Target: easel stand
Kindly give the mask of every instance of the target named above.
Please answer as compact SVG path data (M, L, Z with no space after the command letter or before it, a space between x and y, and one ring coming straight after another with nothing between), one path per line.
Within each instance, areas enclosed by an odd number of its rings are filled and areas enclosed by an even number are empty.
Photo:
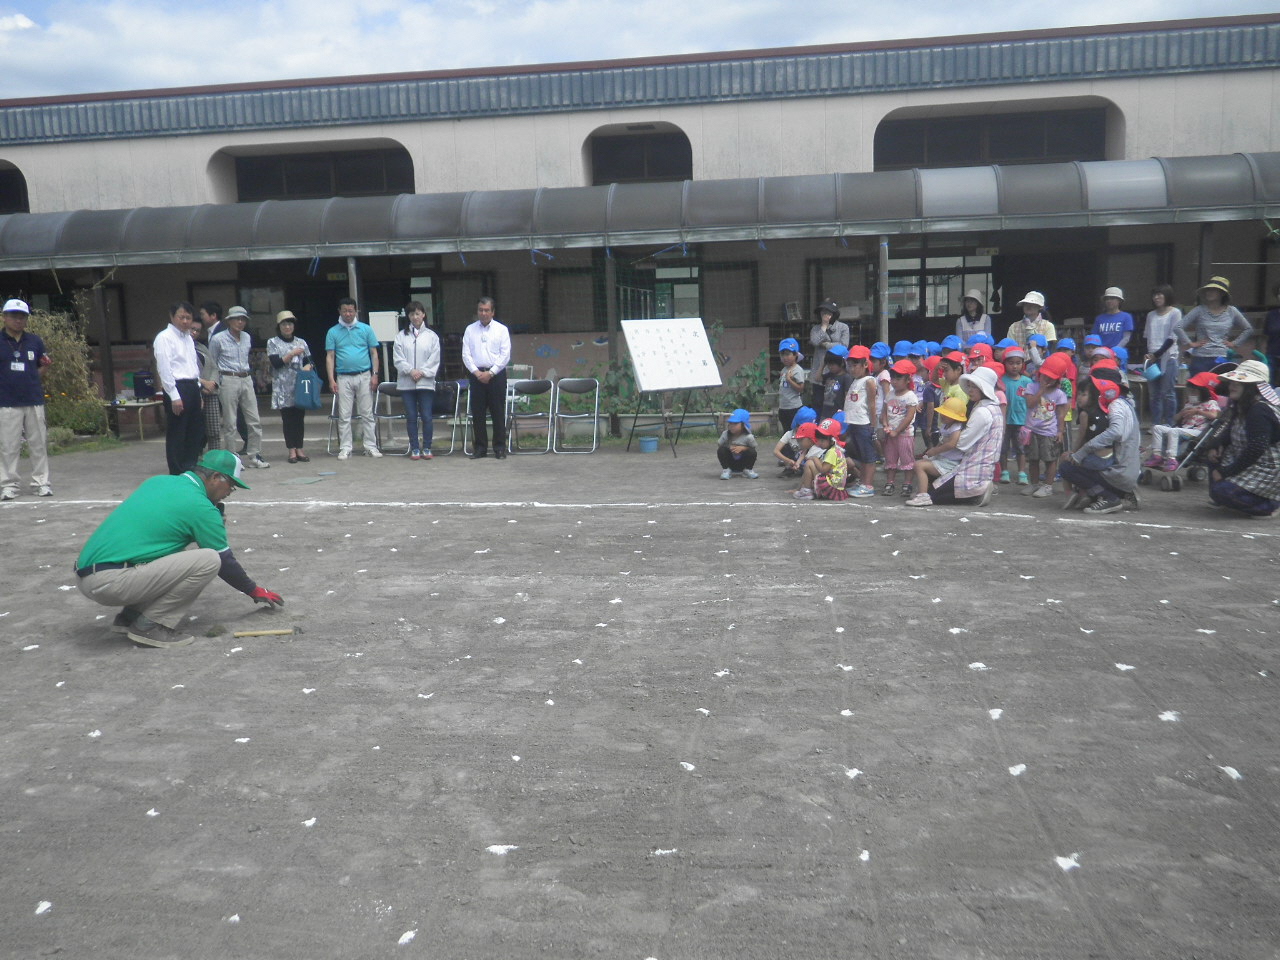
M668 400L676 391L642 391L637 394L637 403L630 432L628 438L627 451L629 452L636 430L645 395L655 396L659 397L659 406L664 438L669 440L673 456L678 458L677 447L684 426L716 426L715 421L686 423L686 417L690 406L692 395L695 389L700 389L702 394L710 410L710 398L706 388L691 388L687 390L684 404L673 435L671 428L674 416L670 411Z

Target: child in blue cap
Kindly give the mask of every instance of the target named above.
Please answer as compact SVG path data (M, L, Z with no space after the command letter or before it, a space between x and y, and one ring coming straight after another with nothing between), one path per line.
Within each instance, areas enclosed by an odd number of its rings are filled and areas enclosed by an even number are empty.
M716 455L722 468L721 479L728 480L736 471L751 479L758 479L758 473L753 469L757 458L757 442L750 428L750 414L746 409L738 408L730 414L726 429L720 436Z
M824 360L824 368L822 374L822 399L819 414L819 420L829 418L838 410L843 408L846 393L851 379L846 370L846 362L849 352L847 346L836 344L828 348Z
M1037 375L1037 371L1048 353L1048 339L1042 334L1036 333L1028 336L1026 350L1027 354L1025 368L1028 375L1033 378Z
M774 455L782 469L780 477L791 477L800 476L802 469L802 459L804 452L795 436L795 432L803 423L817 423L816 410L807 406L803 406L794 412L790 427L783 434L773 450Z
M791 429L794 415L804 404L803 393L808 373L798 365L803 358L798 341L794 338L785 338L779 344L779 353L782 369L779 381L779 422L781 430L785 433Z

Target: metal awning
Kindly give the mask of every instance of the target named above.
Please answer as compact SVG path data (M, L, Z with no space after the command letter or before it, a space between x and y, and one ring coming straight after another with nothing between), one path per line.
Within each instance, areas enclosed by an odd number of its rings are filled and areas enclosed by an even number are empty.
M1040 229L1280 218L1280 152L1215 156L911 170L881 172L397 196L10 215L0 217L0 271L64 268L559 248L1019 229Z

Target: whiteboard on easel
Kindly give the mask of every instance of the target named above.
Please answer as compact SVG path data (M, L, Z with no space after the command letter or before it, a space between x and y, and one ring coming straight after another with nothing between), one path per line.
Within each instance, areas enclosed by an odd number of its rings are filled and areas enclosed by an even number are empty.
M698 318L623 320L621 325L631 359L638 389L642 392L650 392L722 386L722 380L702 320Z

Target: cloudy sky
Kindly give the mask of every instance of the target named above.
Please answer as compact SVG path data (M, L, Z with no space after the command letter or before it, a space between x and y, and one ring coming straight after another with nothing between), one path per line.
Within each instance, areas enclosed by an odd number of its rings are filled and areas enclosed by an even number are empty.
M601 59L796 45L851 42L1280 11L1278 0L1077 0L1071 3L1046 3L1042 0L904 0L894 3L859 0L646 0L362 0L358 3L311 0L0 0L0 99L203 84Z

